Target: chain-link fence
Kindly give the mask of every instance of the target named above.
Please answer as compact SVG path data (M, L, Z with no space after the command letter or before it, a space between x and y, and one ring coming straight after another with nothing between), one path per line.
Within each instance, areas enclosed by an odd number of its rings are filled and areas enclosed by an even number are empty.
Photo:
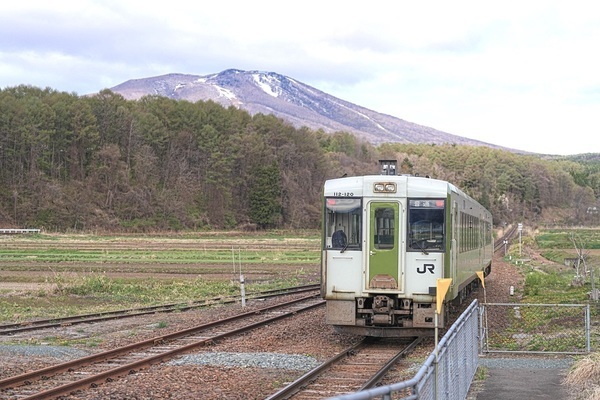
M590 306L586 304L540 304L486 303L481 305L475 300L447 332L437 347L414 377L410 380L359 392L335 397L329 400L366 400L377 399L388 400L395 399L402 400L465 399L478 366L478 351L487 352L558 353L573 354L591 352Z
M481 343L482 352L549 353L580 354L590 352L591 347L590 338L590 307L586 304L545 304L503 303L485 303L480 306Z
M450 400L460 400L465 399L478 366L479 334L479 305L475 299L446 333L434 351L417 373L411 380L331 398L337 400L363 400L378 399L389 400L393 399L404 400L414 399L425 400L443 399Z

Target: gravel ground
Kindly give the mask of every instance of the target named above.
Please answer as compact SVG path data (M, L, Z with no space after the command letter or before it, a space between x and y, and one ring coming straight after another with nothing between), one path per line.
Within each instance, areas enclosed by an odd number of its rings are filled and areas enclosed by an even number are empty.
M294 318L232 338L223 340L167 363L158 365L108 384L66 397L72 399L181 399L200 398L208 400L217 399L262 399L274 393L287 382L295 379L320 362L355 343L359 338L335 333L324 321L324 309L318 309L303 313ZM9 376L61 362L88 352L101 351L161 335L207 321L234 314L240 311L239 304L182 313L159 314L104 323L63 327L36 333L25 333L7 338L0 336L0 341L12 346L0 346L0 376ZM505 302L509 300L509 288L514 285L516 294L521 293L523 281L511 264L496 260L491 275L487 278L485 295L488 302ZM427 341L414 353L413 360L403 361L395 370L393 380L409 379L432 350L432 341ZM508 362L501 358L484 358L482 364ZM249 302L247 310L264 306L265 302ZM69 341L69 347L55 346L62 341ZM29 342L46 346L23 346ZM476 296L482 301L484 296L481 290ZM522 359L522 363L530 363L531 359Z
M151 398L182 399L198 398L207 399L262 399L274 393L286 382L296 379L314 366L354 343L358 338L336 334L324 322L324 310L320 309L299 314L296 318L285 320L231 339L225 339L165 364L157 365L141 372L100 387L66 397L70 399L147 399ZM194 325L239 313L241 305L230 305L179 313L159 314L97 324L76 325L0 338L0 376L9 376L52 365L91 352L102 351L134 342L155 337ZM268 301L250 301L245 311L263 307ZM69 347L55 346L56 342L71 340ZM43 344L33 346L26 343Z

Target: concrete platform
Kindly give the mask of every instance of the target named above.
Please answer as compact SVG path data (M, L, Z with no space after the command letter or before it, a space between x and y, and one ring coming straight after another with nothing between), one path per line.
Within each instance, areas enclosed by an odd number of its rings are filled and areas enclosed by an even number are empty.
M568 387L562 385L562 381L566 375L573 361L571 357L550 358L544 357L526 358L521 357L517 358L484 358L480 360L480 364L488 369L488 376L477 388L475 397L470 398L478 400L507 400L522 399L531 400L552 399L557 400L568 399Z

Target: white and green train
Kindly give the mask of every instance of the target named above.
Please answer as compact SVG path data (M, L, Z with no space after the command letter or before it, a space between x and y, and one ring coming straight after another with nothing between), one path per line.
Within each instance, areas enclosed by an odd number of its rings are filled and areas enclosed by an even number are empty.
M477 271L490 274L493 249L492 216L488 210L451 183L426 177L395 175L396 163L393 159L380 161L382 174L340 178L326 181L324 187L324 223L321 273L322 277L321 290L326 303L326 322L340 332L374 337L397 337L434 334L437 284L439 278L452 278L451 285L443 300L443 310L438 317L438 326L444 326L448 302L460 302L478 282Z

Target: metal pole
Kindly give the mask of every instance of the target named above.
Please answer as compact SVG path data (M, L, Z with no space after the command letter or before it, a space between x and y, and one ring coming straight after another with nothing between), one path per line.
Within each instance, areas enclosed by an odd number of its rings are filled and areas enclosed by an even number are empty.
M594 270L594 266L592 265L590 270L591 288L592 288L591 295L591 299L594 301L598 301L598 293L596 292L595 283ZM584 264L586 267L587 269L587 264L584 258Z
M588 353L592 352L591 351L590 334L590 306L588 303L586 306L585 316L586 322L585 320L586 332L586 348Z
M435 370L434 393L434 399L438 399L438 359L439 354L438 343L438 332L439 334L438 327L438 315L437 308L434 316L435 334L435 353L434 366Z
M233 271L233 275L232 279L235 279L236 267L235 258L235 254L233 246L232 245L231 252L232 250L232 255Z
M518 223L519 241L519 255L521 258L522 254L522 233L523 225L522 223Z

